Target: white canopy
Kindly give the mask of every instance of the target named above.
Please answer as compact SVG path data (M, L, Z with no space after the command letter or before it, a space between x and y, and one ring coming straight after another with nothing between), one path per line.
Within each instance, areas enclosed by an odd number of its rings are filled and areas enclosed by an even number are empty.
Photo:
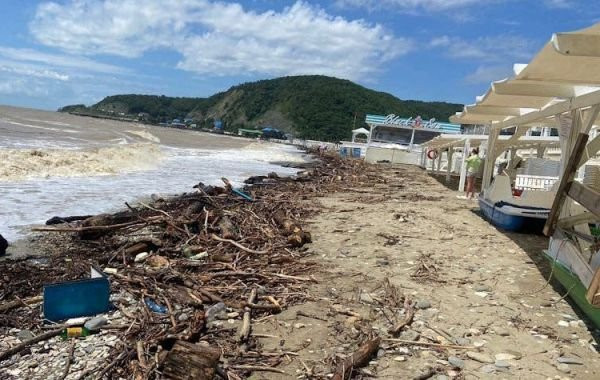
M529 64L514 64L514 77L492 83L490 89L482 96L476 98L475 104L466 106L463 111L450 118L451 122L465 124L490 124L494 130L519 125L536 125L547 124L547 118L572 109L589 106L600 102L600 23L588 28L573 32L554 34L551 39L533 59Z
M367 138L368 140L370 133L370 131L364 128L357 128L359 129L352 130L352 142L354 142L357 135L365 135Z
M353 130L352 131L353 134L364 134L368 135L370 133L369 130L366 129L361 127L362 128L360 128Z

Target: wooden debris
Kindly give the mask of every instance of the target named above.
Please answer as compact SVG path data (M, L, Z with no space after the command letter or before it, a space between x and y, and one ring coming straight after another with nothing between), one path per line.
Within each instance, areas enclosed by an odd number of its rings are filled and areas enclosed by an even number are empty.
M242 344L247 341L250 334L251 328L251 308L247 306L244 312L242 325L240 329L239 335L239 339ZM248 298L247 305L252 305L256 299L257 295L256 289L252 289L251 293Z
M59 335L63 331L63 327L58 329L55 329L38 335L17 345L16 346L5 351L0 354L0 361L4 360L24 350L31 345L51 338Z
M353 370L364 366L368 363L370 359L378 350L382 339L378 337L368 341L364 344L354 353L340 364L338 366L331 380L346 380L350 378Z
M161 370L164 377L170 379L211 380L215 377L217 364L221 355L221 350L201 345L189 343L178 339L174 344L172 348L167 354L161 367Z
M401 332L404 327L410 325L413 320L415 312L414 303L407 297L405 300L404 305L405 315L404 319L399 323L393 327L389 329L389 333L395 335Z
M295 249L311 241L311 235L300 222L319 210L306 205L308 197L355 185L372 178L379 178L362 162L332 156L325 156L312 168L293 178L268 177L269 186L255 186L242 189L254 202L249 202L227 188L197 184L197 192L127 206L125 211L94 216L67 224L37 227L36 231L60 233L60 240L50 236L41 237L49 243L48 264L43 266L30 261L2 261L0 267L6 284L21 284L25 286L2 286L4 318L20 328L35 330L40 325L39 308L18 309L40 294L44 284L88 276L90 263L97 265L102 269L110 268L111 287L134 299L115 303L123 318L118 327L123 344L112 348L110 362L84 372L84 377L92 373L109 378L147 378L156 375L185 356L161 346L166 341L206 342L227 352L239 352L243 354L227 358L227 365L219 374L230 379L243 379L251 372L278 365L281 359L296 354L263 352L252 332L252 318L263 320L291 306L300 304L311 295L305 290L309 284L316 281L312 274L320 267L318 262L302 259L305 253ZM30 344L58 335L61 330L45 332L2 354L4 359L24 349ZM242 318L241 329L237 333L220 320ZM133 264L134 255L148 251L147 259ZM360 316L351 310L340 307L341 314ZM257 297L258 290L267 296ZM170 361L164 362L166 355L171 356ZM243 311L239 318L236 310Z

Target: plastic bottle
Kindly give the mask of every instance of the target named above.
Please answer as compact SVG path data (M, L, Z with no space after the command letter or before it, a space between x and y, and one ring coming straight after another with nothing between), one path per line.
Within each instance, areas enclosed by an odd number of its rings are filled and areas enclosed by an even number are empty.
M84 327L68 327L63 330L60 335L63 340L65 340L71 338L86 337L92 334L93 333L86 328Z

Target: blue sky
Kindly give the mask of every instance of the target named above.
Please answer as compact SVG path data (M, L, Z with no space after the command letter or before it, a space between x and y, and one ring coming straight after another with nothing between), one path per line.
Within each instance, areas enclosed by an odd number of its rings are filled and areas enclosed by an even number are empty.
M26 0L0 2L0 103L52 110L67 104L80 103L91 104L108 95L123 93L163 94L173 96L208 96L243 82L286 75L321 74L350 79L370 88L391 93L402 99L437 100L470 104L486 90L490 82L510 75L513 63L526 63L549 39L552 33L578 30L600 21L600 2L588 0L340 0L324 1L250 0L228 1L193 0L85 0L43 1Z

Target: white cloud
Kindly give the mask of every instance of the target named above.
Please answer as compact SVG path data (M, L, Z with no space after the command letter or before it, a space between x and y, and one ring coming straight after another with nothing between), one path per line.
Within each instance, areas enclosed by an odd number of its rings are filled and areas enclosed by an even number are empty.
M98 62L85 57L71 55L43 53L34 49L2 47L0 45L0 56L11 60L25 62L32 62L54 67L59 67L82 70L82 71L112 74L127 72L127 71L117 66Z
M49 79L53 79L61 81L65 81L69 80L69 75L60 73L56 71L41 67L28 67L18 62L4 61L0 60L0 71L13 74L29 76Z
M442 11L450 9L462 8L475 5L482 5L482 0L337 0L336 5L343 7L359 7L373 10L379 8L388 8L411 11L412 10L424 9L430 11Z
M457 59L474 60L491 62L520 61L528 61L532 56L537 48L536 43L523 37L507 35L499 35L501 36L480 37L473 40L467 40L457 37L442 36L434 38L430 42L431 48L443 48L449 57Z
M49 92L49 89L47 85L30 77L16 77L11 76L7 77L0 76L0 94L5 95L25 95L31 97L41 97L48 96Z
M220 75L254 73L273 75L300 74L327 74L353 79L363 78L380 68L383 62L405 53L412 48L411 40L396 37L379 26L360 20L350 20L330 15L316 6L300 1L280 11L268 11L260 13L244 9L240 4L197 0L164 1L158 0L73 0L64 4L49 2L40 5L29 28L39 42L78 54L108 54L126 57L138 57L151 50L163 48L173 49L183 56L177 67L185 70Z
M469 84L488 84L494 81L497 81L508 77L512 75L512 70L510 65L493 65L489 66L479 66L474 72L470 74L465 77L465 82Z

